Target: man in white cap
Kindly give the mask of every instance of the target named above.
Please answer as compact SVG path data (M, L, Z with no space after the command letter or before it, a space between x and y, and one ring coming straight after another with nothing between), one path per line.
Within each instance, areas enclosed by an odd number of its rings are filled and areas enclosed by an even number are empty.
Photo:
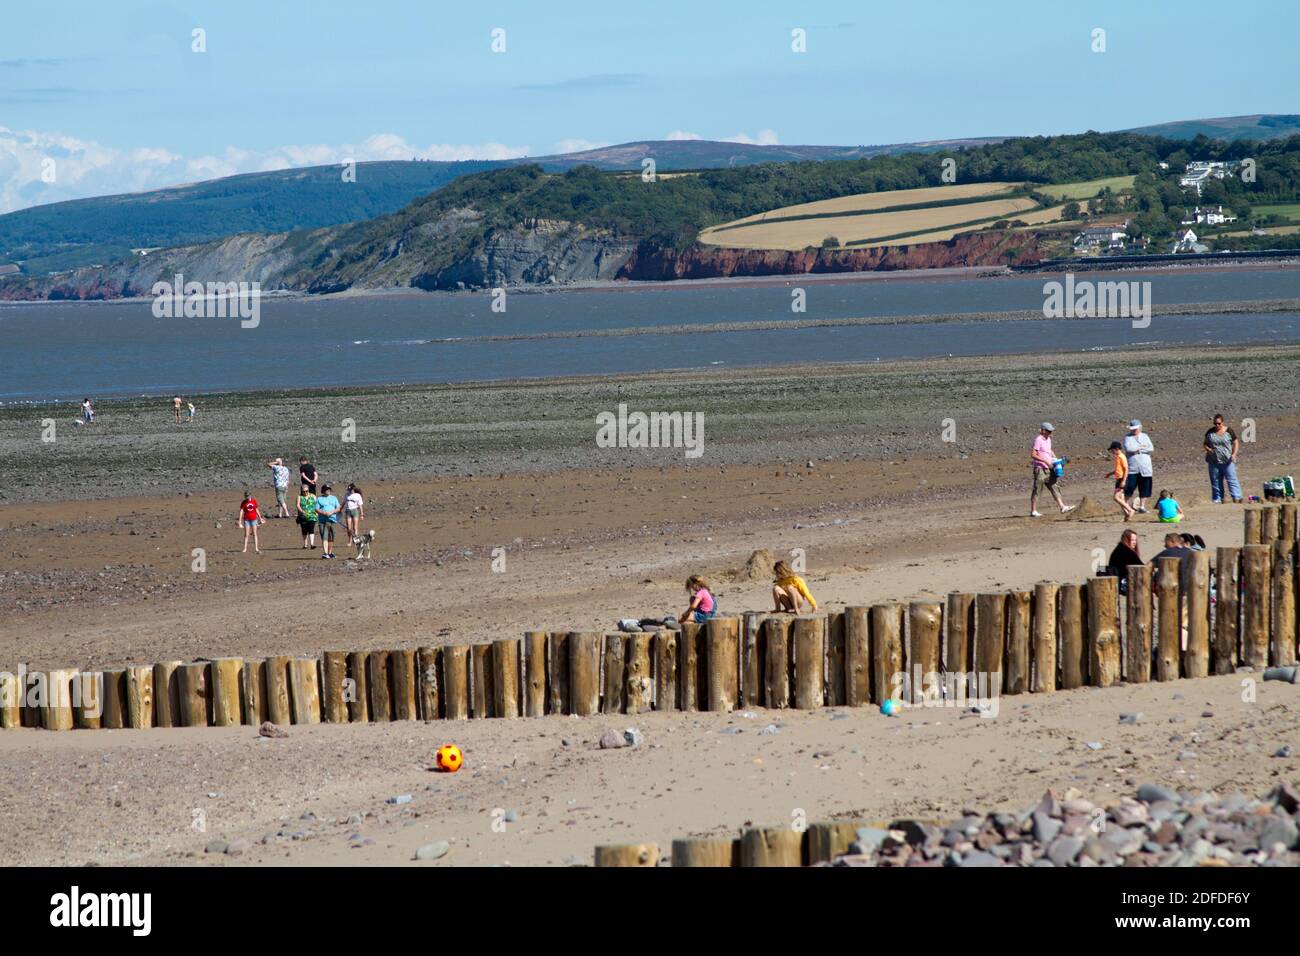
M1123 443L1123 449L1127 457L1129 470L1124 489L1125 497L1131 499L1130 504L1137 513L1145 513L1144 500L1152 496L1153 475L1151 454L1155 451L1151 440L1142 430L1142 421L1133 418L1128 424L1128 434Z
M1031 517L1042 517L1041 513L1037 510L1037 500L1041 489L1046 487L1060 508L1062 514L1073 510L1073 506L1066 506L1056 486L1058 479L1054 466L1056 460L1052 447L1052 435L1055 427L1049 422L1043 422L1030 452L1033 475L1033 481L1031 493Z

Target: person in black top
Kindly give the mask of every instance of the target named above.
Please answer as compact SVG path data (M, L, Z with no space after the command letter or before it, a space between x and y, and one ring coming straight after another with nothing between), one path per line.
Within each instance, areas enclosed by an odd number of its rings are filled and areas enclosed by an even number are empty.
M1193 549L1188 547L1180 534L1170 533L1165 536L1165 548L1154 556L1151 561L1153 565L1161 558L1172 557L1182 559L1193 553Z
M299 466L301 483L307 486L314 495L317 490L317 471L306 457L300 457Z
M1109 566L1115 570L1121 578L1126 577L1126 568L1133 565L1140 565L1145 563L1140 555L1138 536L1134 530L1126 530L1111 553L1108 562Z

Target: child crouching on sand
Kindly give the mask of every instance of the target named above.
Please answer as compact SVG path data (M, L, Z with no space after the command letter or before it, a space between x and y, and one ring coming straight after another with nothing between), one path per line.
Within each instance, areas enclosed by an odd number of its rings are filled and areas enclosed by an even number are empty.
M775 563L774 570L774 579L773 595L775 612L788 612L800 614L802 602L807 602L814 613L817 609L817 603L809 591L804 580L793 572L788 563L782 560Z
M691 575L686 582L686 589L691 593L692 598L688 607L679 618L679 623L686 623L689 619L701 624L716 615L716 601L707 584L702 578L696 575Z
M247 545L251 534L256 553L261 554L258 536L258 526L262 519L258 503L252 496L250 492L246 490L240 505L239 519L244 531L243 553L247 553Z
M1160 494L1157 504L1158 518L1159 522L1173 523L1182 522L1184 514L1179 503L1168 490L1164 489Z

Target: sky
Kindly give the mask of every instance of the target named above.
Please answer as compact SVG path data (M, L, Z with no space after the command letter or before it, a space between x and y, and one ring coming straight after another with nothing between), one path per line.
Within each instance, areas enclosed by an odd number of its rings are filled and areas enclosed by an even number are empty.
M1295 52L1300 2L1276 0L1231 4L1216 0L1095 0L1089 3L914 0L741 0L455 3L444 0L10 0L0 12L0 212L81 196L135 191L251 171L368 159L468 159L539 155L636 140L698 137L762 143L856 145L981 136L1112 130L1182 119L1300 110Z

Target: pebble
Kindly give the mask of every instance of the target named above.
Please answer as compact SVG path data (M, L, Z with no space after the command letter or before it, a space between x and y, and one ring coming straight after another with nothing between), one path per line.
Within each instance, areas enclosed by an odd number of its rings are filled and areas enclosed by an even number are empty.
M1292 756L1293 750L1290 744L1282 746L1272 755L1276 758L1288 758Z
M423 861L440 859L448 853L450 848L448 841L436 841L424 845L418 848L415 852L413 859Z
M1140 721L1143 715L1140 711L1136 713L1123 713L1119 715L1119 724L1135 725Z
M629 742L623 734L613 730L608 730L603 733L598 742L599 749L617 749L629 746Z
M640 745L644 739L642 732L638 729L634 728L629 728L624 731L624 738L627 744L634 747Z
M1103 744L1099 742L1086 742L1085 746L1091 750L1099 750L1103 748Z
M760 735L773 736L779 734L779 728L774 724L769 724L760 731Z
M402 805L411 803L413 798L411 794L403 794L393 796L387 799L385 803L396 805Z

